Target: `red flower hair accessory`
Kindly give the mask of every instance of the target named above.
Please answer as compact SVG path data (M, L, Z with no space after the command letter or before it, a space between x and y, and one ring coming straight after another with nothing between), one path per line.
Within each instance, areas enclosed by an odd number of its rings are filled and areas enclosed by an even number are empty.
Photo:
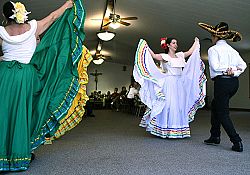
M166 42L167 38L165 37L166 38L161 38L161 46L164 50L167 49L167 43Z

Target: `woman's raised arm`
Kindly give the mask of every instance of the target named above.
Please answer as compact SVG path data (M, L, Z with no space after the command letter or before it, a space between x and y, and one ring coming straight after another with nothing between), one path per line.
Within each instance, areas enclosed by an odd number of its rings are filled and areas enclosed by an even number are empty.
M195 49L196 47L199 43L199 38L197 37L195 37L195 40L193 44L189 50L185 52L184 51L184 56L185 58L191 55Z
M152 57L156 60L162 61L163 59L161 55L162 54L155 54L149 47L149 51Z

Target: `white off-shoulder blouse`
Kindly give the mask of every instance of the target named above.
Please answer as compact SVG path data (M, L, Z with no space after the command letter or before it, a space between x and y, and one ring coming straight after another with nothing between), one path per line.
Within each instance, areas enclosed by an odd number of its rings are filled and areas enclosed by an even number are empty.
M22 34L14 36L10 36L7 32L3 26L0 26L0 36L3 40L2 45L3 57L2 57L4 61L11 61L15 60L20 62L21 63L28 64L30 61L35 51L36 47L36 38L35 34L37 27L37 22L36 20L32 20L28 22L31 26L30 30Z

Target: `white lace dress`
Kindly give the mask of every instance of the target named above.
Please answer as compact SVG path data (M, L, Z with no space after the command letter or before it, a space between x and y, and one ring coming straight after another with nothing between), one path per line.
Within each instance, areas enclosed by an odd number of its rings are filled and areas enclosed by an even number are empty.
M194 116L198 108L204 107L205 89L206 78L204 74L204 64L200 58L199 47L196 49L190 57L187 63L185 61L183 52L176 53L177 58L172 58L166 54L162 54L163 59L168 62L161 63L161 68L165 71L161 71L156 66L148 50L148 46L145 40L140 40L136 54L135 63L133 74L136 81L140 83L141 87L140 92L141 101L147 106L147 109L139 124L152 134L164 138L180 138L191 137L189 123L194 120Z

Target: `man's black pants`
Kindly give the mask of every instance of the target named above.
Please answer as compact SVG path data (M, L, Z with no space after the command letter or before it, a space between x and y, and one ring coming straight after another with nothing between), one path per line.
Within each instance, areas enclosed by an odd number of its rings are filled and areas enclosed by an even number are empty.
M210 132L212 137L220 137L221 132L220 130L221 124L224 129L229 137L230 137L230 141L234 143L242 141L239 135L237 134L232 121L231 120L229 114L229 101L232 96L236 93L239 87L239 82L237 77L226 77L228 78L217 76L219 77L214 78L214 98L212 102L211 124L212 126Z

